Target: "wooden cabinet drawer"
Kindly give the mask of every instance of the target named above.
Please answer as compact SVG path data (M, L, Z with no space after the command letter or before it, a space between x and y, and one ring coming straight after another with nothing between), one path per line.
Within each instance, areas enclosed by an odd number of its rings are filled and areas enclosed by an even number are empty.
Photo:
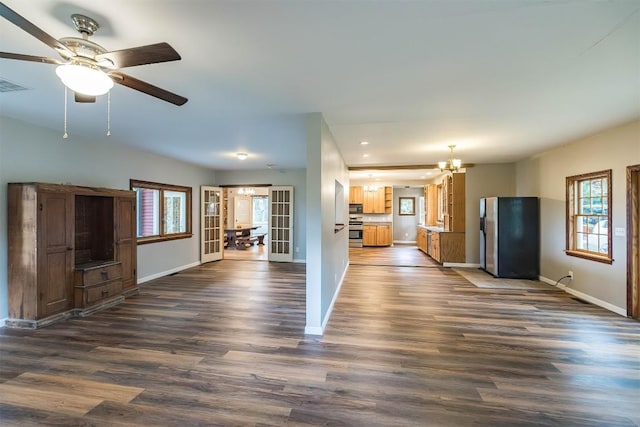
M77 272L76 277L76 286L82 285L85 286L90 286L120 278L122 277L122 263L112 263L114 264L103 265L90 268L86 268Z
M100 285L86 288L82 289L84 290L83 294L84 300L82 306L86 307L95 304L95 303L121 294L122 292L122 280L118 279Z

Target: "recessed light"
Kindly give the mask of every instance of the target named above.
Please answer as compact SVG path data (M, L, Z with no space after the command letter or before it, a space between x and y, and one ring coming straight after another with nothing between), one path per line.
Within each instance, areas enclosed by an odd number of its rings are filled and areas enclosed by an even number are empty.
M361 140L360 145L366 146L364 145L369 145L369 142L367 141L362 141Z
M364 158L370 157L368 156L370 155L366 153L362 155Z
M240 152L236 153L236 155L239 160L245 160L248 156L248 154L244 152Z

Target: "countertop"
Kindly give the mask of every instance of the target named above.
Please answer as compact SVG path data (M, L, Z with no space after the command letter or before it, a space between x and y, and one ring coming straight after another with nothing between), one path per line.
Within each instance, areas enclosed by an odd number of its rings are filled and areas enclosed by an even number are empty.
M429 231L440 232L440 233L445 231L443 227L435 226L429 226L419 225L417 226L428 230Z

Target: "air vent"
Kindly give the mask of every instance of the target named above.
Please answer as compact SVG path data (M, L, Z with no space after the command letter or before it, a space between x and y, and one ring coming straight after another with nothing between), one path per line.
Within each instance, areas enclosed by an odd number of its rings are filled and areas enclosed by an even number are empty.
M0 92L10 92L15 91L28 90L28 88L19 85L4 79L0 77Z

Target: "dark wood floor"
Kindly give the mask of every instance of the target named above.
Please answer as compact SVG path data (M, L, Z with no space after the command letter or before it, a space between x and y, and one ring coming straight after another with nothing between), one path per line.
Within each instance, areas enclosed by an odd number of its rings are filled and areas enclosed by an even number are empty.
M390 266L351 265L324 337L304 336L305 265L223 260L144 284L141 294L118 306L83 319L75 319L35 331L0 329L0 425L107 425L184 426L207 425L261 426L306 425L344 426L637 426L640 422L640 323L575 300L557 289L501 289L476 287L451 269Z

